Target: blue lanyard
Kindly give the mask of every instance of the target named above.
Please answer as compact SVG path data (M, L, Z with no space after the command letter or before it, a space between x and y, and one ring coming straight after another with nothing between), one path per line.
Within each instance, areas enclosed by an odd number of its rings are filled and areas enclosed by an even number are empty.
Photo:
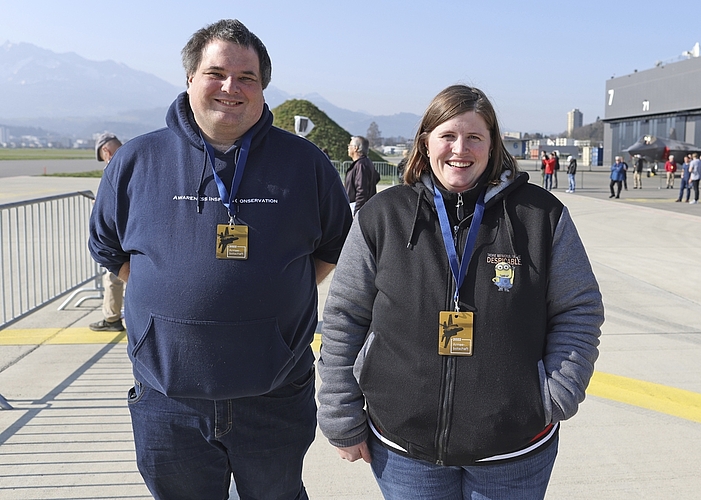
M449 221L443 198L437 187L434 186L434 198L444 243L455 284L455 292L454 297L455 311L459 313L459 291L464 281L474 248L477 236L484 212L485 204L484 200L485 194L485 189L481 192L476 203L475 209L468 233L467 240L460 263L459 264Z
M218 189L222 203L227 208L230 218L229 223L233 224L236 219L237 208L235 201L238 190L241 182L252 140L253 130L249 128L249 131L244 135L235 167L235 171L232 182L231 191L228 192L224 183L217 173L215 167L215 156L213 148L203 137L204 144L208 154L212 168L214 179Z

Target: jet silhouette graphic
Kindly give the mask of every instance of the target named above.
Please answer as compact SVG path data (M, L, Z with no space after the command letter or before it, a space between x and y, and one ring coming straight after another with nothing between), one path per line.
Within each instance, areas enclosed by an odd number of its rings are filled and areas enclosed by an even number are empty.
M444 341L444 348L447 348L451 337L454 336L465 328L453 324L452 315L448 317L448 321L441 323L443 330L442 340Z
M233 242L240 238L236 236L230 234L227 226L224 231L220 233L218 233L219 241L220 253L223 253L228 245Z

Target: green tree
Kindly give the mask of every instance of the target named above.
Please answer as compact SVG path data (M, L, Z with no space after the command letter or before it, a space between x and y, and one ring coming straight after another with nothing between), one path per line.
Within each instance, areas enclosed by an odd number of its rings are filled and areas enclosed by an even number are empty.
M585 125L582 127L578 128L573 131L573 138L580 140L590 140L593 142L603 142L604 128L604 123L598 119L596 122L589 124Z
M373 121L369 126L366 134L366 138L369 142L371 148L376 148L382 145L382 138L381 133L378 126L376 122Z

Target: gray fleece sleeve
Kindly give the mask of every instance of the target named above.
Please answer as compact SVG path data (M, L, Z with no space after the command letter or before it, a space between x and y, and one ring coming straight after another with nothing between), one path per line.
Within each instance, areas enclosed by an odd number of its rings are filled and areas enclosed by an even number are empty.
M554 234L547 300L549 322L544 361L545 378L544 385L544 399L547 413L551 414L552 423L570 418L577 412L578 406L585 398L585 391L594 370L594 363L598 356L599 337L604 319L604 312L601 294L583 245L568 211L565 206Z
M365 400L353 372L354 364L365 342L371 321L373 304L377 290L374 283L376 271L375 259L365 241L356 218L353 223L340 256L330 288L323 313L322 344L318 367L321 383L318 393L319 406L318 413L318 422L322 432L335 447L346 447L361 443L367 439L368 430L364 408Z

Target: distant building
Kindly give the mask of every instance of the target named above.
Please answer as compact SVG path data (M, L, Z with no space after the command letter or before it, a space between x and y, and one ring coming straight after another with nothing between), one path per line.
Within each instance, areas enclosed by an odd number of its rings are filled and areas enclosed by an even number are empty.
M528 141L524 140L519 137L515 137L506 133L502 135L502 140L507 151L513 156L517 158L524 158L526 154L527 147Z
M583 116L582 112L578 109L574 109L567 113L567 136L572 137L574 130L583 126Z
M526 156L531 159L536 159L540 158L541 152L544 151L549 152L554 149L555 143L552 139L543 138L541 139L534 139L528 140L526 147L527 151Z
M391 146L383 146L382 149L383 154L388 156L401 155L410 148L405 144L399 144Z
M9 141L9 136L8 129L5 127L0 126L0 146L1 146L8 143Z
M574 139L568 138L560 137L555 139L555 145L558 146L574 146L576 145Z
M654 68L607 80L604 125L604 141L603 156L605 164L612 163L615 156L625 155L624 150L633 144L644 135L651 135L663 138L672 138L697 145L701 145L701 93L698 86L701 81L701 60L698 42L691 51L686 51L681 55L687 59L668 63L658 62Z
M502 138L503 137L504 138L521 139L523 135L521 132L510 132L506 131L508 132L503 132Z

